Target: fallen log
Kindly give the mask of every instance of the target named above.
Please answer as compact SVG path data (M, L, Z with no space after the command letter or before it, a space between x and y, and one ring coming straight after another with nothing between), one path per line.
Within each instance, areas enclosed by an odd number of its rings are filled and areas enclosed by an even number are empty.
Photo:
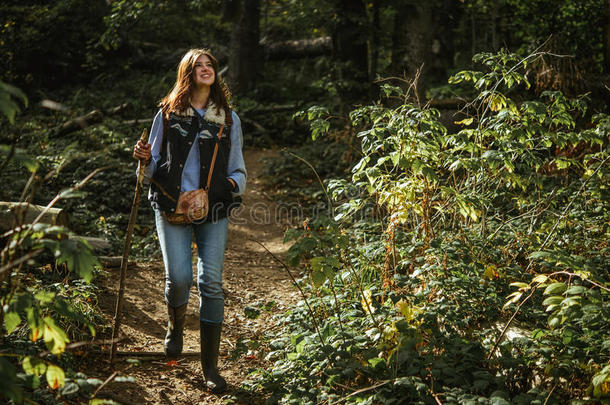
M276 60L296 59L310 57L314 57L326 55L330 55L333 48L331 36L329 36L312 39L291 40L267 44L265 43L260 43L265 59L269 61Z
M122 256L98 256L98 259L104 268L116 268L120 267L122 258Z
M471 101L460 98L455 97L455 98L431 99L428 102L429 106L433 108L441 109L458 110L465 106L465 105Z
M107 110L97 109L93 110L86 114L70 120L50 131L49 136L51 138L61 136L100 122L106 117L118 114L125 110L129 105L125 103Z
M94 237L78 236L76 237L85 241L90 245L94 252L98 253L103 252L110 251L112 247L110 243L106 239L102 238Z
M262 105L241 111L245 114L273 113L278 112L295 111L300 107L296 104L288 104L284 105L276 105L264 106Z
M122 121L126 124L131 125L136 125L144 123L151 123L153 120L153 118L141 118L139 119L134 119Z
M44 206L21 202L0 202L0 228L3 232L14 228L19 225L32 223L40 214L45 208ZM49 224L63 226L70 229L69 215L61 208L52 207L43 215L40 222Z
M162 351L117 351L116 354L117 356L126 357L166 357L166 354ZM185 357L199 357L201 352L184 352L179 355Z

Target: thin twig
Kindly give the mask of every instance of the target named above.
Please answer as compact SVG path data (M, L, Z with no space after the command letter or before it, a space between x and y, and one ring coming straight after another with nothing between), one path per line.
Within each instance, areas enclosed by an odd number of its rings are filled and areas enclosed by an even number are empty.
M496 340L495 344L489 353L488 352L487 360L490 360L497 349L509 327L514 319L521 308L533 295L537 287L542 283L538 283L535 287L531 287L531 291L529 295L522 301L521 301L509 320L508 321L501 332L500 336Z
M252 239L251 240L257 243L263 247L274 259L282 265L303 297L304 301L308 308L314 324L315 329L318 335L320 341L323 346L325 343L320 332L317 322L315 314L309 303L306 295L299 284L287 265L280 259L275 255L265 246L260 242L256 240Z
M118 371L115 371L94 391L91 397L91 399L94 399L100 390L109 383L118 375Z
M369 387L363 388L353 392L345 397L338 400L330 404L330 405L334 405L347 400L349 398L355 395L361 394L361 393L369 391L376 389L393 381L394 380L386 380L379 382L379 383Z
M0 281L4 278L3 275L4 273L28 260L33 258L41 253L44 249L41 249L43 248L32 251L16 260L8 263L2 267L0 269Z
M322 188L327 200L329 209L331 214L331 218L334 218L334 211L333 207L332 202L322 181L315 168L306 160L290 151L287 151L287 153L295 157L303 162L309 166L312 170L316 176L318 181L320 184L321 188Z
M545 399L545 401L543 405L546 405L555 389L557 387L558 383L554 385L551 389L549 393Z
M164 390L161 390L159 394L162 399L167 403L170 405L174 405L172 401L170 400L168 396Z

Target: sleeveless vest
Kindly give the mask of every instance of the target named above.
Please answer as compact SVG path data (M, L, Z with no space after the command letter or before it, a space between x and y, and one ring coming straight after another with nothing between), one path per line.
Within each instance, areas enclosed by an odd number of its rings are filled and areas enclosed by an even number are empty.
M151 185L150 199L154 208L170 213L175 211L180 192L183 167L194 141L198 143L200 163L200 188L205 188L215 144L219 142L219 147L208 194L210 208L207 217L203 222L214 221L228 216L233 208L238 207L241 202L241 197L234 198L231 193L232 185L227 178L228 159L230 147L230 117L230 110L223 114L217 114L213 105L207 106L205 117L201 117L195 110L189 107L185 112L175 113L169 113L169 119L164 123L163 136L163 142L161 148L161 158L157 165ZM222 123L226 123L219 141L218 134Z

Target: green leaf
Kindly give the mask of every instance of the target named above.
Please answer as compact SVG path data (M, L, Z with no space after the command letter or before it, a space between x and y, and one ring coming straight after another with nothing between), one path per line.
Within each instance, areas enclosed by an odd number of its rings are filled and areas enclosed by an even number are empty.
M8 84L0 81L0 112L6 117L7 117L10 123L13 124L15 116L20 110L20 105L12 99L15 98L19 100L27 107L28 100L25 94L18 88Z
M580 295L586 292L587 291L585 287L581 286L571 286L564 292L568 295Z
M261 311L258 309L251 306L245 306L244 308L244 312L245 316L249 319L257 319L260 315Z
M65 239L60 241L59 248L59 256L57 260L58 264L65 263L70 271L75 273L87 282L92 280L94 267L100 263L89 246L81 240L77 239Z
M68 188L61 190L58 196L60 199L81 198L86 196L86 192L72 188Z
M65 385L61 390L61 395L63 396L70 395L74 394L78 392L80 388L79 385L74 382L70 381L65 384Z
M41 304L47 304L54 301L55 296L55 292L47 291L39 291L34 296L37 301Z
M305 339L303 339L298 343L296 344L295 348L297 353L303 353L303 351L305 347L306 342Z
M440 180L439 179L435 171L431 168L427 166L423 166L421 170L427 179L434 183L438 182Z
M43 336L46 344L49 350L54 354L58 354L62 353L65 349L66 344L69 340L66 334L60 327L56 325L53 319L49 317L46 317L43 319L44 323L44 329Z
M548 280L548 276L547 276L543 274L539 274L533 278L532 282L538 284L538 283L542 284L546 282Z
M5 315L4 323L7 333L11 333L18 327L21 322L21 319L17 312L7 312Z
M385 364L385 359L377 357L372 358L368 359L368 363L374 368L376 368L381 365L384 364Z
M23 403L23 398L22 387L17 380L16 370L11 362L9 362L5 357L0 357L0 391L1 395L13 400L14 403Z
M553 329L560 325L561 323L561 318L557 317L558 316L554 316L549 319L548 324L551 329Z
M561 282L556 282L551 284L545 289L545 290L543 294L545 295L549 295L554 294L554 295L561 294L567 289L567 285L565 283Z
M59 367L55 365L51 364L47 367L46 379L48 384L51 389L55 389L62 388L65 384L65 374L63 370Z
M552 252L542 251L536 251L538 252L534 252L529 255L528 258L533 259L551 259L555 256L554 255Z
M563 301L564 297L560 296L552 296L547 298L543 301L543 305L547 306L550 305L557 305L561 303Z
M325 258L323 257L315 257L311 259L310 260L310 265L312 270L315 271L321 271L324 265Z
M610 380L610 374L608 373L600 373L596 375L595 375L593 379L592 380L593 385L596 387L600 386L605 382L608 380Z
M46 364L40 359L36 357L31 356L27 356L22 360L22 365L23 369L26 374L31 375L41 376L46 372L47 368Z
M311 274L311 278L313 283L316 288L322 286L327 279L325 272L321 269L317 269L319 270L313 270Z

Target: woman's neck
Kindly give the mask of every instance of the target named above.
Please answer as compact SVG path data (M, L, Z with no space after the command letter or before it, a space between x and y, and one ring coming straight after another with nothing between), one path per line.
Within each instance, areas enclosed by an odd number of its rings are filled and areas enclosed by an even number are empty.
M192 90L191 97L191 104L193 108L201 109L206 107L209 99L210 91L209 86L204 88L197 88Z

